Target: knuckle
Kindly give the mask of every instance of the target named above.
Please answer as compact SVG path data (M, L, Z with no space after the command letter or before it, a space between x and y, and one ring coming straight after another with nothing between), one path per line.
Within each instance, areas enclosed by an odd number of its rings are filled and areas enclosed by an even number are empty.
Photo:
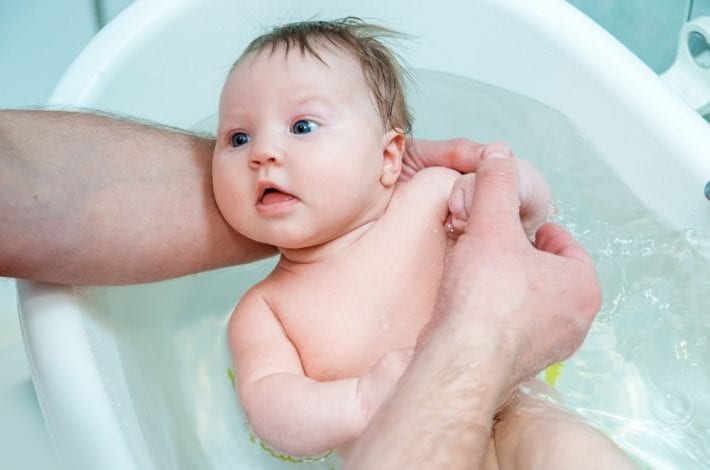
M450 153L455 156L463 156L471 152L475 146L473 142L468 139L461 137L456 137L450 141Z

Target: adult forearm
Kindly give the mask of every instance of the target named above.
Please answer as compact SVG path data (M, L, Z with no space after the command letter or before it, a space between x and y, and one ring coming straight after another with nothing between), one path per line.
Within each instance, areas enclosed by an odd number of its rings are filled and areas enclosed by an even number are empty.
M182 133L94 114L34 111L0 111L0 244L0 275L64 283L93 284L118 284L161 279L256 259L270 253L272 249L240 237L224 222L215 204L211 188L211 160L213 141Z
M376 415L364 434L358 441L345 466L346 469L431 468L477 468L486 453L495 412L508 384L507 374L513 361L513 354L505 344L504 339L491 329L491 336L463 335L453 326L439 325L419 347L414 359L402 378L395 392Z

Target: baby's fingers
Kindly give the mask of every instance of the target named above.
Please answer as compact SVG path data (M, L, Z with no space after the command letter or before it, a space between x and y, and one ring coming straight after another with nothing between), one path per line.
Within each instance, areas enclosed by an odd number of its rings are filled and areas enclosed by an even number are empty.
M448 207L453 220L465 224L468 220L472 203L475 184L475 173L463 174L455 180L453 186L448 202Z
M471 206L475 184L475 174L472 173L459 176L454 182L452 190L448 200L448 206L450 213L447 220L446 227L447 232L455 238L463 233L469 217L469 211Z

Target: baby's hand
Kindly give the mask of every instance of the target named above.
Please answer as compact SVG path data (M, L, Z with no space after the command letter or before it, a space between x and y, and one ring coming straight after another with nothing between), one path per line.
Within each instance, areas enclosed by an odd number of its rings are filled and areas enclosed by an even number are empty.
M526 234L529 238L533 238L538 229L545 223L549 221L554 212L554 205L551 191L547 183L540 173L529 163L523 160L518 160L520 184L519 189L520 193L519 195L521 204L520 211L521 221Z
M539 227L546 222L553 209L551 192L547 184L540 174L526 161L518 160L520 183L519 187L520 209L521 222L527 236L532 238ZM448 203L450 213L446 225L446 230L455 238L462 233L467 222L473 198L475 183L475 173L461 175L455 180Z
M412 347L407 349L397 350L389 352L382 357L368 373L359 379L358 389L363 413L370 419L379 408L389 395L408 366L412 358L414 350Z

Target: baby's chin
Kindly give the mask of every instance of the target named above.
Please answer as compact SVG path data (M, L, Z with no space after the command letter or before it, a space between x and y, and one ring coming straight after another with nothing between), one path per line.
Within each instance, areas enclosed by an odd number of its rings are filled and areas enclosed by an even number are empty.
M315 241L296 237L292 237L281 235L264 235L253 239L261 243L262 243L274 246L280 251L293 251L311 249L320 245L324 242Z
M286 241L282 240L276 240L268 244L270 244L276 247L280 252L289 251L295 251L308 250L316 248L323 244L319 243L313 243L302 241L296 241L290 240Z
M326 239L326 240L316 239L300 240L292 239L286 240L282 239L280 240L274 240L273 246L275 246L284 257L293 261L302 262L311 262L323 259L339 251L338 244Z
M244 227L244 230L235 229L240 233L248 238L263 244L270 245L276 247L282 254L299 252L319 251L327 246L331 245L334 240L339 238L326 233L319 233L315 230L309 228L295 227L284 228L283 224L281 227Z
M278 249L299 249L307 247L308 243L300 237L277 230L273 229L267 229L253 225L245 226L231 224L232 228L238 233L245 237L257 242L276 247Z

